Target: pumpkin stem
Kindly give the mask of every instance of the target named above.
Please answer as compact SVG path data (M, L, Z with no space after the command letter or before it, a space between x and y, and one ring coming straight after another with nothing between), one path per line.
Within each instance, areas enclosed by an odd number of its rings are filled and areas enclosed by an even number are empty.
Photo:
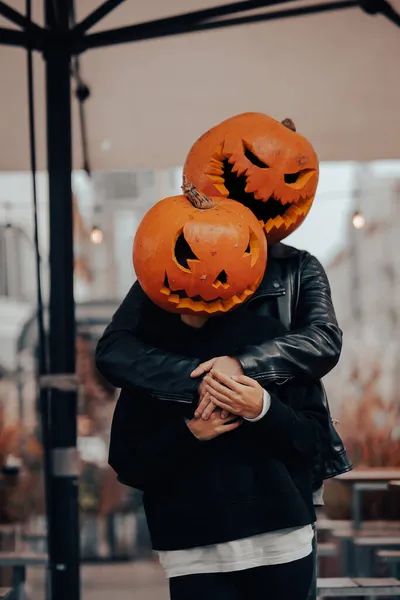
M194 185L189 182L185 176L183 176L183 182L182 189L183 193L195 208L202 209L207 209L214 208L215 204L212 199L207 196L199 191Z
M294 123L292 119L288 118L286 118L280 123L284 126L294 132L296 132L296 128Z

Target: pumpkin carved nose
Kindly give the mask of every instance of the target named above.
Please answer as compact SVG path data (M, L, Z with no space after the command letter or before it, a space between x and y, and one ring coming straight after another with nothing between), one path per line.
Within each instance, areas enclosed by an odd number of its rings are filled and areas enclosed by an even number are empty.
M226 284L227 282L227 275L225 271L226 270L222 270L219 274L216 279L216 283L218 281L223 284Z
M223 269L218 275L215 280L213 284L214 288L218 288L221 286L225 289L229 288L228 279L227 273Z

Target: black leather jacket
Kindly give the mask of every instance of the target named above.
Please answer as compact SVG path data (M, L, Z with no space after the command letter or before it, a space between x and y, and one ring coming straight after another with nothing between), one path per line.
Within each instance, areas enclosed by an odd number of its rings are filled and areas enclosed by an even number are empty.
M292 329L291 333L256 346L249 346L238 358L246 375L255 379L265 386L270 382L282 383L294 377L301 378L320 379L336 365L340 356L342 344L342 333L338 325L332 304L330 288L324 269L317 259L307 252L279 243L269 249L268 265L262 283L248 303L257 312L279 316L285 325ZM198 381L191 379L189 374L198 366L198 361L189 357L172 354L145 344L135 334L142 307L146 297L139 284L135 282L99 341L96 352L96 364L101 374L117 388L143 388L159 399L193 403L197 395ZM332 441L330 450L326 458L323 480L351 469L343 444L332 424ZM322 401L327 401L321 385Z

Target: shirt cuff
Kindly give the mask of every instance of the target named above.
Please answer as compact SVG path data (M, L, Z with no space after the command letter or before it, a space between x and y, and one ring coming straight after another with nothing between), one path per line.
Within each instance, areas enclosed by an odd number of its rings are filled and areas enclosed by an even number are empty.
M244 420L248 421L249 422L256 422L262 419L267 413L270 408L271 404L271 397L269 393L265 390L264 389L263 400L263 405L262 410L259 416L254 418L245 418Z

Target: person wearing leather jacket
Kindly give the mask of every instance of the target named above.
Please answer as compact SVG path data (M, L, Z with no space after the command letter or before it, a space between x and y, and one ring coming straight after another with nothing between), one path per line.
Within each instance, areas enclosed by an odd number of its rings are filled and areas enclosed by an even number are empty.
M119 388L132 389L142 388L161 401L197 403L201 386L193 374L204 373L213 366L230 376L242 373L266 387L270 383L281 384L293 378L313 380L319 380L334 368L339 359L342 345L342 333L338 325L332 302L329 282L322 266L317 259L305 251L301 251L281 243L269 247L268 265L261 285L248 302L248 307L257 313L279 318L291 330L285 335L254 346L248 346L237 357L219 357L207 363L204 368L193 358L170 353L142 342L136 333L140 312L146 297L138 282L133 285L100 340L96 350L96 364L99 371L110 383ZM352 468L341 440L331 422L330 427L330 443L326 450L322 469L316 475L316 491L324 479L336 476ZM321 385L321 402L327 405L325 394Z
M292 315L292 331L279 339L268 341L256 347L249 347L237 358L245 374L263 383L271 381L281 382L292 377L303 377L311 379L320 379L333 369L339 360L342 344L342 333L337 322L331 298L330 286L323 268L317 259L309 254L280 243L270 248L268 264L264 278L258 290L250 300L248 305L261 314L277 315L276 299L285 295L288 313ZM175 400L179 402L192 402L197 396L198 381L189 376L199 365L197 360L171 354L143 343L135 334L141 307L146 297L139 284L135 282L99 341L96 351L96 364L101 374L117 388L142 387L161 400Z
M244 374L265 385L271 382L282 383L292 378L320 379L332 370L339 360L342 346L342 335L334 311L328 279L320 262L306 251L299 250L284 244L280 243L270 247L266 272L257 292L248 300L248 307L257 313L279 318L290 330L285 335L256 346L248 346L238 357L229 357L233 361L236 371L232 373L230 362L222 360L215 365L228 375ZM143 388L156 399L188 403L198 402L199 379L190 376L199 368L199 361L192 358L171 353L143 342L136 333L141 309L147 297L136 281L115 314L98 343L96 350L96 364L100 373L115 387L129 389ZM321 480L329 478L351 469L343 444L333 426L331 430L331 441ZM321 401L327 403L325 395L321 386Z

